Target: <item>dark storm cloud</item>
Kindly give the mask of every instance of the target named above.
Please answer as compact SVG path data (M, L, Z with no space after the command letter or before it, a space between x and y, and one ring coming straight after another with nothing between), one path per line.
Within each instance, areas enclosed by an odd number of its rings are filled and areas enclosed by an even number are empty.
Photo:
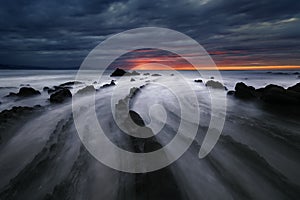
M258 1L248 0L181 0L166 1L132 0L124 1L72 0L18 0L14 1L2 0L0 8L0 63L8 64L52 66L56 67L61 66L75 67L79 65L90 50L103 40L116 33L132 28L147 26L154 26L170 28L184 33L195 39L207 49L213 56L218 64L257 64L300 65L300 39L300 0L262 0Z

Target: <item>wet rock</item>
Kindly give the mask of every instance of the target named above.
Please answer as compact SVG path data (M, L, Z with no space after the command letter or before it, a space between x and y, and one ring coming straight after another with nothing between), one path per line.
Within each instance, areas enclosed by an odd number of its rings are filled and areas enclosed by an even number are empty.
M118 76L122 76L126 74L126 71L122 69L118 68L109 76L113 77Z
M280 86L274 85L269 85L262 89L261 89L257 91L261 91L260 98L261 99L265 102L272 104L300 104L300 95L299 88L300 84L299 83L297 84L287 89L287 90Z
M240 82L236 84L235 89L235 96L239 98L246 99L254 98L256 97L255 94L255 88L251 86L247 86L245 83L241 82Z
M43 91L47 91L51 88L48 87L43 87Z
M210 77L210 79L214 79L214 77Z
M170 76L174 76L174 74L170 74Z
M141 74L136 71L132 71L131 73L127 72L128 73L130 74L128 75L139 75Z
M291 91L298 92L300 93L300 82L295 85L288 88L287 90Z
M97 84L97 81L94 81L93 84Z
M129 115L133 121L134 122L138 125L141 126L145 126L145 124L143 120L139 114L132 110L130 110L129 113Z
M207 81L205 85L208 87L211 87L215 89L223 89L227 90L227 88L221 83L217 81L210 80L208 81Z
M231 90L227 92L227 95L234 95L235 93L235 92Z
M78 81L71 81L58 85L61 87L70 86L79 85L77 84L82 84L82 82Z
M150 73L145 73L142 75L146 76L150 75Z
M132 77L130 81L132 82L135 81L134 77L133 79Z
M240 98L247 99L258 99L266 103L270 104L291 105L300 105L300 83L286 89L280 86L272 84L265 86L267 87L256 89L251 86L247 86L246 84L242 83L237 83L235 89L235 96Z
M163 76L160 74L153 74L150 76Z
M114 80L110 80L112 81L108 84L105 84L100 87L100 88L104 88L112 86L115 86L116 85Z
M30 87L24 87L20 88L18 93L11 93L8 95L6 96L9 97L13 96L24 97L28 97L36 95L40 95L41 93L37 90L34 89Z
M78 91L76 94L82 94L80 95L85 94L95 92L96 90L93 85L88 85L90 86L86 86L86 87L79 90Z
M204 82L200 79L196 79L196 80L193 81L199 83L200 83Z
M52 94L51 94L50 98L50 102L53 103L61 103L72 97L72 95L69 89L64 88L60 90L59 90L56 92Z

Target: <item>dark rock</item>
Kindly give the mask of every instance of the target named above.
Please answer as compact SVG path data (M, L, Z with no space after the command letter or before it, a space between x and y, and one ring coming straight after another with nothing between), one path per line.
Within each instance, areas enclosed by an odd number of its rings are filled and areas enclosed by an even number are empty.
M287 105L296 104L300 104L300 93L296 91L289 89L291 90L286 90L282 87L275 85L268 85L268 86L264 88L263 93L262 93L260 98L265 102L272 104L289 104ZM297 86L294 88L297 89Z
M94 81L93 84L97 84L97 81Z
M56 92L65 88L66 87L59 86L55 86L52 88L48 89L47 93L48 91L48 95L49 94ZM68 89L68 88L67 87L67 89Z
M109 76L113 77L118 76L122 76L126 74L126 71L122 69L118 68Z
M152 74L152 76L163 76L160 74Z
M291 91L298 92L300 93L300 82L295 85L288 88L287 90Z
M142 75L146 76L150 75L150 73L145 73Z
M112 81L108 84L105 84L100 87L100 88L104 88L112 86L115 86L116 85L114 80L110 80Z
M235 92L231 90L227 92L227 95L234 95L235 93Z
M135 71L133 71L130 73L128 71L127 73L129 73L128 75L140 75L141 74ZM127 74L126 74L127 75Z
M70 81L59 85L60 87L71 86L81 84L83 83L79 81Z
M138 125L141 126L145 126L145 124L143 120L140 116L139 114L132 110L130 110L129 113L130 116L133 121L134 122Z
M170 76L174 76L174 74L170 74Z
M297 75L299 75L300 73L300 72L295 72L292 74Z
M85 94L95 92L96 90L93 85L88 85L90 86L86 86L86 87L79 90L78 90L76 94Z
M47 91L51 88L48 87L45 87L44 86L43 91Z
M61 103L68 99L72 97L72 95L69 89L64 88L60 90L59 90L53 94L51 94L50 98L50 102L53 103Z
M251 86L248 86L243 83L237 83L235 89L235 96L241 98L247 99L254 98L259 99L269 104L291 105L300 105L300 83L286 89L280 86L272 84L265 86L267 87L256 89L255 91L255 88Z
M196 79L196 80L193 81L199 83L200 83L204 82L200 79Z
M236 84L235 89L235 96L239 98L248 99L257 97L255 95L255 88L251 86L247 86L245 83L241 82L240 82Z
M210 79L214 79L214 77L210 77Z
M207 81L205 85L208 87L211 87L215 89L223 89L227 90L227 88L221 83L217 81L210 80L208 81Z
M41 93L37 90L34 89L30 87L24 87L20 88L18 93L11 93L8 95L7 95L8 97L13 96L23 97L27 97L36 95L40 95Z
M132 77L130 81L131 81L131 82L136 80L133 78Z

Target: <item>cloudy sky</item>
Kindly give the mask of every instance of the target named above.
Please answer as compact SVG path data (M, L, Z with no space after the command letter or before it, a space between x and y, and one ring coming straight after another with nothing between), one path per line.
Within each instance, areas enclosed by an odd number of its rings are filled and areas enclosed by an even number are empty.
M134 28L154 26L172 29L184 33L199 42L210 54L218 66L300 66L300 0L179 0L159 0L155 1L147 0L130 0L124 1L102 0L1 0L0 11L0 64L9 65L36 66L58 68L77 68L90 51L102 41L119 32Z

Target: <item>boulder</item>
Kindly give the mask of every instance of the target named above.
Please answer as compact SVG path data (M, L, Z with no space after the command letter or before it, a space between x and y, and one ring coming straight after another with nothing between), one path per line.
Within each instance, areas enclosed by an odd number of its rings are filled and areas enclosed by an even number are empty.
M241 82L240 82L236 84L235 89L235 96L239 98L245 99L249 99L254 98L256 97L255 92L255 88L251 86L247 86L245 83Z
M139 114L132 110L129 110L129 115L134 123L140 126L145 126L145 124L143 120Z
M217 81L210 80L208 81L207 81L205 85L208 87L210 87L216 89L223 89L227 90L227 88L221 83Z
M227 95L234 95L235 93L235 92L231 90L227 92Z
M100 87L100 88L104 88L112 86L115 86L116 85L114 80L110 80L112 81L108 84L105 84Z
M150 75L150 73L145 73L142 75L146 76Z
M152 76L163 76L160 74L152 74Z
M59 85L60 87L71 86L81 84L83 83L79 81L70 81Z
M51 88L48 87L45 87L44 86L43 91L47 91Z
M24 87L20 88L18 93L11 93L8 95L7 95L8 97L13 96L23 97L27 97L36 95L40 95L41 93L37 90L34 89L30 87Z
M93 85L88 85L90 86L87 86L79 90L78 90L76 94L85 94L95 92L96 90Z
M280 86L274 85L271 84L260 90L263 92L261 93L260 98L261 99L265 102L272 104L299 104L300 102L300 93L298 92L297 92L299 85L297 86L298 85L293 86L288 89L287 90Z
M129 76L130 75L139 75L141 74L136 71L132 71L131 73L129 72L127 72ZM127 75L127 74L126 73L126 75Z
M300 93L300 82L295 85L288 88L287 90L291 91L298 92Z
M51 94L50 98L50 102L53 103L61 103L68 99L72 97L72 95L69 89L64 88L60 90L59 90L56 92L52 94Z
M196 79L196 80L193 81L199 83L200 83L204 82L200 79Z

